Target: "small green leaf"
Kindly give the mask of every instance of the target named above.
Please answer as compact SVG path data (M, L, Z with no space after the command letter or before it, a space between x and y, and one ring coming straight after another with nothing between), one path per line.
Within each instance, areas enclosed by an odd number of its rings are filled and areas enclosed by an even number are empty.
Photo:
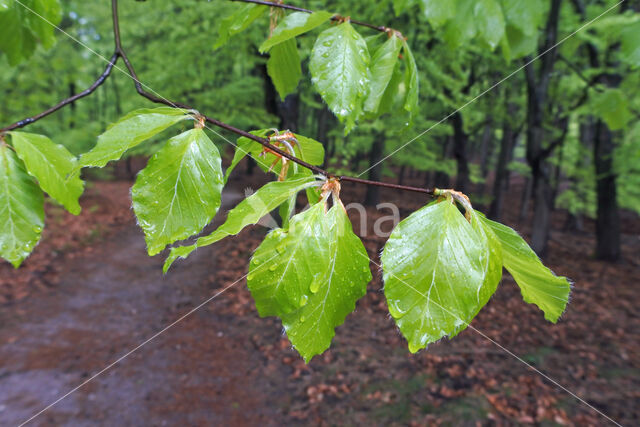
M398 60L398 56L403 44L399 37L393 33L386 42L375 51L371 63L371 81L369 94L364 104L364 111L375 113L377 112L382 98L392 78L393 73Z
M633 67L640 67L640 21L626 26L621 33L621 45L620 50L622 59Z
M520 288L523 298L526 302L536 304L544 313L547 320L555 323L564 311L568 302L570 290L570 284L567 278L554 275L548 268L543 265L535 253L516 231L504 225L482 217L483 222L489 226L494 232L501 244L504 267L509 271Z
M302 74L300 59L295 39L290 39L272 47L270 53L270 57L267 63L267 71L281 99L284 100L287 95L295 91L297 87Z
M505 33L505 22L500 3L496 0L478 0L475 5L474 10L474 14L478 32L492 49L496 48L503 37Z
M301 307L311 291L310 287L323 277L324 269L319 268L329 257L329 241L326 224L323 220L325 207L324 203L318 203L307 210L296 215L291 219L288 230L276 229L269 233L254 253L250 263L247 285L255 301L260 316L281 316L296 310ZM269 263L269 268L256 271L261 264Z
M265 12L266 12L268 8L264 6L255 4L245 4L232 14L222 19L218 29L218 39L214 45L214 49L217 49L227 43L230 37L243 31Z
M398 224L385 246L381 257L386 296L390 312L409 344L410 351L414 352L448 335L455 335L468 324L495 289L494 279L486 281L487 273L492 268L486 238L478 233L452 203L444 201L430 204L417 211Z
M422 0L424 8L424 12L429 22L436 28L441 26L447 22L450 19L455 16L456 10L456 1L454 0L445 1L439 0Z
M353 233L352 226L342 205L335 204L321 220L326 223L325 230L329 250L327 259L312 259L315 276L309 285L309 291L301 297L298 309L282 316L282 322L291 343L308 363L314 355L320 354L329 348L336 328L343 323L347 315L354 310L356 301L366 294L366 288L372 277L369 266L369 257L360 239Z
M309 66L312 77L312 81L318 91L331 110L345 126L345 135L351 131L362 112L364 101L367 97L370 78L369 64L370 58L367 46L365 41L349 22L345 22L322 32L316 41L312 51Z
M90 151L81 155L80 162L80 167L104 167L108 162L118 159L129 149L180 121L190 118L184 110L167 107L162 107L154 109L142 109L131 112L109 127L98 139L96 146Z
M407 65L405 69L405 76L406 96L404 105L404 109L410 113L414 114L417 113L418 98L419 92L419 77L415 59L406 41L403 41L403 52L406 57Z
M0 2L0 53L5 53L11 66L15 65L31 56L39 43L46 49L50 48L55 42L55 30L61 19L61 8L58 0L23 0L19 2L13 0Z
M28 175L22 162L8 146L0 143L0 256L10 262L17 268L30 253L39 241L44 224L44 201L43 194L32 177Z
M164 265L163 270L166 273L173 262L178 258L185 258L198 247L210 245L228 236L235 235L247 226L256 223L262 218L290 198L295 196L298 192L313 185L316 179L312 176L305 177L294 177L283 182L276 181L268 183L242 201L230 211L225 222L211 234L199 238L195 244L171 248L171 252Z
M281 168L281 163L275 161L279 158L271 153L262 154L264 146L257 142L241 136L237 141L236 149L234 156L230 165L225 172L225 183L233 170L237 165L246 155L250 155L256 162L263 171L268 172L270 168L277 176L280 172ZM324 161L324 148L321 143L312 139L298 134L294 134L298 143L292 145L296 157L304 161L313 165L321 165ZM263 129L249 132L253 135L264 138L274 130L270 129ZM289 177L299 173L306 173L304 169L295 165L291 165L289 169Z
M259 49L261 53L267 52L274 46L285 41L293 39L298 36L312 30L317 27L328 21L334 14L324 11L317 11L310 14L303 12L294 12L288 15L278 24L270 38L263 42Z
M625 127L632 117L629 107L627 97L621 89L609 89L593 94L589 102L592 111L605 122L611 130L619 130Z
M69 176L76 168L77 160L64 146L53 143L50 139L43 135L20 132L11 132L12 144L18 156L25 164L28 173L37 179L41 188L73 214L78 215L81 210L78 200L84 190L84 184L77 174Z
M166 245L198 233L216 214L220 206L223 183L220 154L215 146L202 129L196 128L185 132L170 139L167 144L150 159L147 166L139 173L132 189L133 208L139 223L145 234L149 255L155 255L164 249Z

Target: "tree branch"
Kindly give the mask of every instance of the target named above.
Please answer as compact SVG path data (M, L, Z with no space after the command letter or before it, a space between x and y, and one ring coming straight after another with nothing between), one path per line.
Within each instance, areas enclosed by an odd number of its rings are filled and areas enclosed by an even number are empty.
M118 58L118 54L114 53L110 59L104 71L90 87L83 91L65 99L46 110L34 116L26 118L0 129L0 134L2 134L15 129L21 128L37 121L57 111L67 105L94 92L99 86L103 84L109 76Z
M120 34L118 8L117 0L112 0L112 15L115 50L103 74L86 90L64 100L54 106L35 116L22 120L4 128L0 129L0 134L28 125L54 112L76 100L92 93L108 78L118 58L122 59L135 86L137 93L152 102L192 111L198 111L185 104L177 103L155 95L145 90L135 71L134 67L123 49ZM397 190L417 192L433 196L435 190L367 180L348 176L337 176L319 167L310 164L271 144L268 139L261 138L211 117L201 115L206 121L216 126L257 142L266 147L273 152L296 163L301 166L328 178L335 178L341 181L396 189ZM292 9L310 13L311 11L290 6L256 0L230 0L270 5ZM357 23L382 31L386 31L386 27L374 27L369 24ZM356 20L351 22L356 24Z

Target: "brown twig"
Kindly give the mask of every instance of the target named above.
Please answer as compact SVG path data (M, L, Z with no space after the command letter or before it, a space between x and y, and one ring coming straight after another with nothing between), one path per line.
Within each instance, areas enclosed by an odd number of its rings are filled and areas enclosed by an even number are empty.
M97 80L87 89L62 101L54 106L34 116L19 121L0 130L0 134L28 125L48 115L73 102L94 92L109 76L118 59L122 59L133 81L138 94L153 102L191 111L196 110L188 105L171 101L165 98L159 97L145 90L135 71L134 67L123 49L120 34L118 8L117 0L112 0L112 15L115 50L105 70ZM337 176L319 167L310 164L271 144L268 139L262 138L213 118L200 114L201 118L216 126L259 143L273 152L310 170L315 173L330 178L336 178L343 182L350 182L359 184L379 186L399 190L417 192L433 196L435 190L367 180L348 176ZM270 5L311 13L311 11L282 4L265 2L258 0L230 0ZM377 27L362 23L357 23L382 31L387 31L385 27ZM354 25L358 21L351 21Z

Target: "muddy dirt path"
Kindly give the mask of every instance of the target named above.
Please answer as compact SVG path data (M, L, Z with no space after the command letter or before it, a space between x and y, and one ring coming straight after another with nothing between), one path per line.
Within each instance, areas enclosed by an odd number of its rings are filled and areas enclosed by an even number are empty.
M203 248L165 277L161 273L162 257L147 257L141 231L132 224L113 236L91 255L71 261L64 269L66 275L55 292L38 295L22 303L0 308L0 425L18 425L215 293L206 283L216 256L216 247ZM224 320L210 310L193 314L202 328L206 328L206 344L198 342L204 337L177 326L163 334L35 419L30 425L136 425L261 424L278 423L277 415L267 405L263 396L270 394L266 384L246 374L257 365L255 351L228 335ZM230 192L223 197L226 209L237 202L242 195L238 192ZM201 344L197 351L205 353L192 360L189 354L195 344ZM180 405L188 395L189 405Z

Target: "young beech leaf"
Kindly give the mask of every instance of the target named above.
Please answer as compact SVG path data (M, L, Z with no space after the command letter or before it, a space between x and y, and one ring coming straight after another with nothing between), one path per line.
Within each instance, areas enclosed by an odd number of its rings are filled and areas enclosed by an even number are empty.
M256 223L262 218L290 198L295 196L298 192L313 185L316 179L312 176L296 176L281 182L277 181L267 183L256 192L245 199L229 212L226 220L222 225L209 235L201 237L192 245L171 248L171 252L164 265L163 270L166 273L173 262L178 258L185 258L198 247L210 245L228 236L235 235L247 226Z
M368 96L370 76L369 66L370 58L366 42L348 21L321 32L315 43L311 54L309 66L313 82L316 88L333 113L345 124L345 135L351 131L362 112L364 100Z
M390 36L387 41L375 51L371 61L371 82L369 94L364 104L364 110L373 113L377 113L380 102L391 80L403 42L395 33Z
M281 162L275 162L278 158L275 154L269 153L263 154L263 147L260 143L241 136L237 141L236 151L230 165L225 172L225 182L227 181L230 174L237 165L246 155L250 155L256 161L258 165L263 171L268 172L270 168L272 172L279 175L281 167ZM324 161L324 148L321 143L312 139L298 134L294 134L299 144L291 144L297 158L314 165L321 165ZM309 173L308 169L298 167L292 164L289 169L289 177L302 173ZM249 132L252 134L261 137L265 137L271 133L273 129L264 129Z
M324 266L329 256L330 249L327 223L324 219L324 203L318 203L307 210L294 216L290 222L288 230L276 229L269 233L257 249L252 257L247 278L247 284L255 301L260 316L281 316L297 309L304 305L313 287L320 281L325 270ZM270 264L269 268L252 274L255 269L266 261Z
M454 335L464 328L483 305L495 288L495 278L486 280L488 272L495 268L488 258L490 253L486 237L477 232L452 202L431 203L420 209L398 224L385 246L381 257L386 297L390 312L409 344L410 351L414 352L447 335Z
M78 160L64 146L53 143L47 136L21 132L11 132L12 144L18 156L24 163L29 174L37 179L41 188L73 214L78 215L81 210L78 200L84 189L84 184L77 174L69 176L75 169Z
M28 255L39 241L44 223L44 201L43 194L32 177L28 175L23 163L7 145L0 143L0 256L10 262L17 268Z
M132 190L133 207L139 223L145 234L149 254L154 255L163 250L166 245L198 233L216 214L220 205L223 182L220 153L202 129L197 128L185 132L170 139L167 144L150 159L147 165L138 175Z
M245 4L232 14L222 19L218 29L218 39L214 45L214 49L217 49L227 43L230 37L243 31L265 12L267 11L267 7L255 4Z
M477 0L474 9L474 14L477 27L479 33L489 46L493 49L495 49L505 34L505 22L501 6L499 0Z
M96 146L90 151L81 155L80 160L80 167L104 167L108 162L118 159L129 149L180 121L190 117L185 110L167 107L160 107L153 109L143 109L134 111L124 116L117 122L111 125L104 133L99 136Z
M404 105L404 109L410 113L414 114L417 113L418 98L419 92L419 79L417 67L415 59L405 39L403 41L403 54L405 55L407 63L405 70L405 78L406 96Z
M267 63L267 71L281 99L284 100L287 95L295 91L302 74L300 59L295 39L289 39L273 47L270 52L270 57Z
M284 327L291 343L307 362L315 355L322 353L329 347L335 334L335 328L343 323L347 315L354 310L356 301L366 294L366 288L372 277L369 266L369 257L360 239L354 234L348 217L342 206L335 204L321 220L326 223L326 229L329 252L327 259L312 259L318 274L310 283L309 292L303 296L300 302L301 307L294 311L281 316Z
M543 311L547 320L555 323L566 308L570 291L570 284L567 278L554 275L550 270L543 265L535 253L516 231L505 225L481 217L482 221L493 230L502 246L503 265L513 277L520 288L523 298L526 302L535 304Z
M303 12L294 12L288 15L278 24L270 38L261 44L258 50L262 53L269 51L272 47L310 31L328 21L334 14L324 11L317 11L310 14Z
M456 1L428 0L422 0L425 15L430 24L436 28L442 25L455 16L456 10Z

